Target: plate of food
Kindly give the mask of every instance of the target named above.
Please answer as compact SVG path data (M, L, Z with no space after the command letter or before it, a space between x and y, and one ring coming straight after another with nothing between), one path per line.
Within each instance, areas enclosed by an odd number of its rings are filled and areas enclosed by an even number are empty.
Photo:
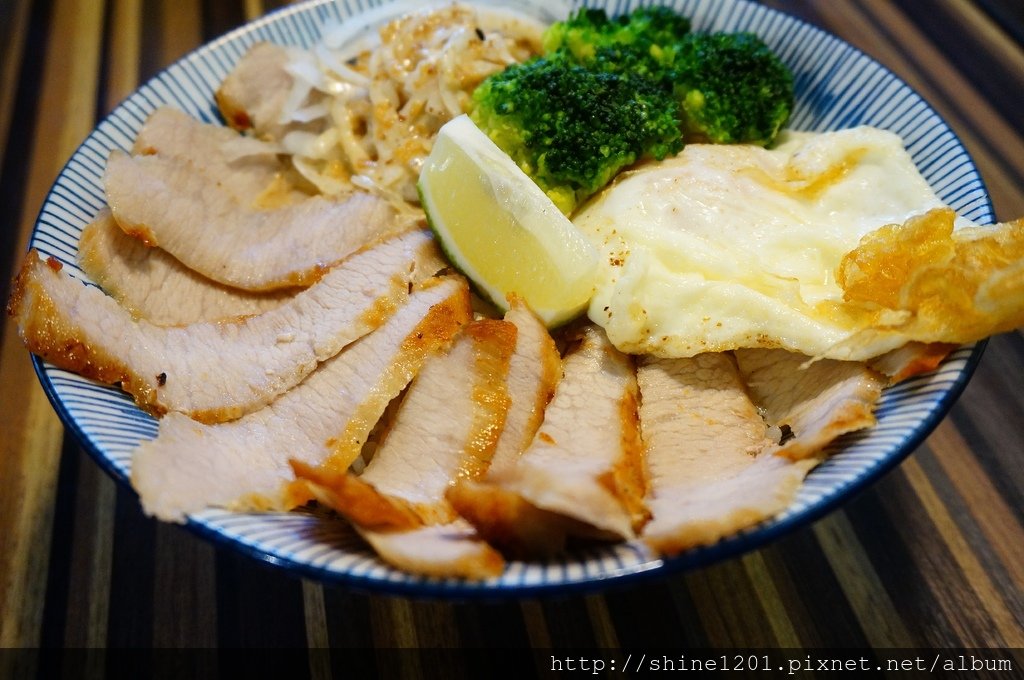
M140 87L94 130L64 168L44 204L8 305L50 400L67 427L106 471L138 493L141 511L303 577L375 591L432 596L513 596L599 588L714 562L756 548L829 512L910 455L944 416L968 381L988 336L1024 322L1024 225L997 224L983 181L960 140L928 103L879 63L813 25L745 0L540 3L313 0L273 13L200 48Z

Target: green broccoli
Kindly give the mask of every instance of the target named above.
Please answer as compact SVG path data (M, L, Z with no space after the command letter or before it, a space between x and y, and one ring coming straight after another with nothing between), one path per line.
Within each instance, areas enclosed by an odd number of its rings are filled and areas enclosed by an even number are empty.
M603 10L583 9L548 28L544 37L544 55L490 76L474 91L471 117L567 214L610 181L620 170L644 158L662 159L681 150L684 140L769 145L789 116L794 99L792 74L771 50L753 34L690 33L690 20L665 7L640 8L628 15L609 18Z
M682 149L677 103L671 92L633 74L603 72L585 67L553 54L510 67L487 78L473 93L472 118L552 199L563 212L570 214L577 205L608 183L620 170L643 158L661 159Z
M771 143L788 118L794 105L794 86L792 74L776 55L756 35L749 33L694 33L685 37L674 56L672 71L673 87L682 109L682 122L687 140L698 139L718 143L750 143L765 146Z
M690 20L666 7L649 7L638 9L627 15L609 18L603 9L582 9L565 20L551 25L544 34L543 45L545 55L559 53L581 64L606 71L632 73L659 80L665 77L667 66L671 65L676 46L690 30Z

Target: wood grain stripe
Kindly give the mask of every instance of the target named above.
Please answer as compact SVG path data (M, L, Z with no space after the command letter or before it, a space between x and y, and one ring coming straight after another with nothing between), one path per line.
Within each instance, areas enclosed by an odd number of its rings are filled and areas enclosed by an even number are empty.
M584 598L594 636L596 647L603 649L616 649L620 646L615 626L612 622L607 603L604 597L600 595L591 595Z
M113 547L114 505L116 495L113 481L95 465L88 461L80 470L73 525L73 539L68 620L64 637L66 646L76 648L101 648L106 646L109 612L111 564Z
M0 478L4 491L0 507L7 528L0 537L0 611L4 612L0 627L0 647L34 646L38 643L49 553L49 543L56 478L63 430L46 397L37 385L24 389L35 380L29 361L11 328L4 336L0 365L4 366L5 380L0 383L0 403L20 403L22 409L5 409L0 418L0 427L5 433L0 471Z
M104 112L109 112L119 103L133 92L139 84L139 75L142 10L140 0L113 0L107 35L107 73L105 81L105 91Z
M707 637L707 644L713 648L748 647L772 647L775 643L770 626L766 620L766 615L741 561L731 560L686 575L685 580Z
M554 600L543 600L542 607L544 612L545 628L549 632L551 647L568 649L591 648L596 647L584 597L567 597Z
M1015 76L1018 84L1024 81L1024 54L1020 44L1016 42L995 22L974 3L968 0L949 0L947 6L958 15L958 20L952 23L959 28L965 29L976 35L976 41L984 45L998 61L1009 76Z
M747 554L742 558L743 566L765 612L767 621L775 638L775 646L783 648L800 648L801 641L795 629L784 600L781 595L776 581L781 579L781 575L772 573L766 561L764 549Z
M965 441L969 442L979 464L985 471L991 483L1011 508L1016 511L1019 519L1024 518L1024 478L1020 473L1020 452L1024 450L1024 422L1017 415L1024 411L1024 395L1019 388L1020 376L1024 374L1024 341L1017 332L990 339L983 361L948 419L957 429Z
M544 615L543 608L537 600L524 600L519 604L530 645L535 648L550 648L552 644Z
M218 641L217 611L207 607L205 603L217 601L217 587L215 559L213 548L208 542L200 541L179 526L162 523L156 524L155 568L153 579L153 646L175 648L214 648Z
M38 644L50 542L41 539L50 535L62 431L54 412L35 379L31 366L12 324L5 324L0 362L5 376L0 383L0 404L24 407L0 409L0 431L5 432L0 475L5 491L1 507L10 528L0 540L3 580L0 584L0 611L8 612L0 628L0 647ZM23 252L38 208L60 166L92 128L99 59L99 36L102 17L102 4L59 0L54 9L53 31L49 38L37 130L24 203L26 210L18 230L17 252ZM69 63L65 56L70 52L77 56Z
M930 445L922 449L922 455L916 456L917 461L935 492L942 500L956 527L979 562L984 565L986 573L998 592L1007 610L1015 614L1024 623L1024 593L1020 586L1004 568L994 547L986 538L985 531L979 522L977 509L971 506L959 493L956 486L939 463L934 449ZM1018 537L1017 542L1024 541L1024 537Z
M870 645L853 604L847 597L839 574L834 571L825 548L818 538L813 525L788 538L779 548L789 576L789 591L797 593L800 602L806 613L801 630L804 646L835 647L866 647ZM849 513L851 509L848 505L842 512ZM834 554L831 559L839 557Z
M667 580L670 594L681 624L678 629L678 637L669 644L681 644L685 642L693 646L708 647L708 634L701 622L697 609L697 605L692 596L687 584L683 578L678 577Z
M419 643L415 628L411 602L407 599L395 597L372 599L370 608L371 616L371 622L374 640L378 646L392 648L408 649L417 647Z
M971 453L965 441L949 420L940 425L929 439L929 447L935 452L937 460L965 502L984 533L988 543L999 557L1003 567L1011 576L1014 584L1024 585L1024 528L1011 508L999 493Z
M330 643L323 587L319 584L308 580L302 580L302 593L306 624L305 628L308 653L308 661L311 680L329 680L332 676L329 651Z
M1016 41L1018 45L1024 45L1024 5L1010 0L974 0L978 5L990 16Z
M15 0L10 3L5 3L0 11L0 53L0 106L0 162L4 159L15 103L15 99L19 91L18 82L18 75L21 69L31 5L31 0Z
M312 649L330 648L330 642L326 618L326 612L323 588L320 584L303 579L302 589L305 617L307 646ZM311 663L315 660L311 656Z
M875 496L881 508L873 515L874 523L860 522L859 533L878 530L886 535L887 551L877 561L885 564L885 584L906 626L913 630L918 646L991 646L998 643L993 623L965 577L934 521L928 514L901 466ZM930 455L926 446L913 455Z
M461 643L461 637L456 623L453 603L441 601L418 601L413 603L412 610L416 627L419 632L417 639L418 646L424 648L458 648Z
M332 648L345 647L371 647L373 639L369 597L361 594L351 593L342 587L322 588L325 614L330 643ZM353 668L354 675L374 675L373 667Z
M1004 601L983 567L958 529L948 510L936 493L917 461L912 458L903 463L902 469L927 513L935 524L971 588L985 607L996 627L1000 637L990 642L994 645L1004 647L1024 647L1024 628L1008 610Z
M873 647L910 647L912 638L904 627L888 593L878 577L877 573L844 512L837 511L816 523L813 530L836 577L847 600L850 604L869 644Z
M202 14L199 0L160 0L160 19L161 27L160 58L163 66L169 65L197 47L202 41Z
M789 631L778 631L780 624L772 624L780 646L791 648L815 648L825 646L823 631L826 627L817 621L806 601L810 588L808 583L797 578L790 567L790 563L800 563L796 556L802 554L794 550L794 539L787 538L754 554L763 564L772 589L778 593L780 605L764 605L769 617L777 606L784 606L792 631L792 639L789 638ZM833 610L833 617L841 615L838 611ZM760 580L753 578L754 583L758 584ZM844 604L844 600L834 598Z
M53 65L68 79L64 107L68 113L74 113L68 124L60 126L59 147L66 152L61 156L66 159L90 133L95 122L98 76L100 72L101 48L104 2L70 2L71 7L66 7L66 2L62 0L58 5L56 26L66 26L68 21L74 27L68 43L53 41L52 45L59 47L53 57L60 63ZM70 15L61 20L62 12ZM75 55L70 60L67 55Z
M246 21L251 21L262 16L265 12L262 0L243 0L244 10Z
M115 502L114 550L111 571L111 590L107 638L109 647L152 647L154 638L155 609L154 598L168 593L157 593L154 587L156 568L156 522L144 517L138 509L138 499L130 492L118 487ZM222 612L220 598L216 597L217 617Z
M604 597L609 614L615 627L616 638L620 647L624 649L640 649L646 646L674 646L690 638L691 632L699 629L699 621L693 609L692 601L685 589L682 578L676 576L627 590L608 592ZM651 611L658 611L658 616L650 616ZM671 588L677 582L679 587Z
M419 642L410 600L394 597L371 599L370 612L374 646L387 649L414 649L419 646ZM411 654L378 655L378 664L382 675L386 674L390 677L410 678L416 680L425 676L419 658Z

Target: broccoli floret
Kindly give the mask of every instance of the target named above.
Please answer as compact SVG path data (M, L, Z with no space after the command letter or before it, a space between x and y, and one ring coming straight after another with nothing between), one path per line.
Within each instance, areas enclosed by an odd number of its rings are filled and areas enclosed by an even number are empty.
M675 92L682 108L682 121L687 139L699 139L717 143L751 143L765 146L771 143L790 115L794 102L794 88L792 74L776 55L756 35L749 33L693 33L681 42L672 68Z
M792 74L761 40L752 34L691 34L689 20L664 7L649 7L610 19L603 10L584 9L550 27L544 37L545 55L490 76L473 93L472 119L568 214L630 164L645 158L661 159L679 152L685 139L725 143L770 144L789 116L794 99Z
M545 54L566 49L578 62L585 62L593 58L597 49L604 47L636 46L647 49L653 46L665 46L679 42L690 30L690 21L667 7L640 8L629 14L610 18L602 9L581 9L566 20L554 23L544 32L543 45Z
M582 9L564 21L553 24L544 35L544 47L549 57L565 58L593 69L616 73L627 73L645 78L674 93L680 104L679 118L687 140L769 145L789 116L794 102L792 75L773 52L755 35L748 33L690 33L690 21L667 7L648 7L610 19L603 10Z
M474 91L471 117L552 199L563 212L570 214L577 205L608 183L619 170L643 158L661 159L680 150L682 146L677 103L671 93L645 79L630 74L596 71L557 56L538 58L510 67L489 77Z
M545 54L560 53L581 64L606 71L637 74L657 80L664 79L667 67L672 64L675 47L690 30L690 20L666 7L649 7L638 9L627 15L609 18L603 9L581 9L566 20L552 24L545 32L543 43Z

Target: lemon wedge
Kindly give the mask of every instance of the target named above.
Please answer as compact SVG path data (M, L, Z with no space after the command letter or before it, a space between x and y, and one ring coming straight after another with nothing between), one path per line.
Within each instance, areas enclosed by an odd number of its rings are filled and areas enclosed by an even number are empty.
M520 296L550 329L581 315L593 295L599 254L595 248L529 177L464 114L442 126L419 176L418 190L430 226L452 265L472 281L477 292L506 312L510 293Z

